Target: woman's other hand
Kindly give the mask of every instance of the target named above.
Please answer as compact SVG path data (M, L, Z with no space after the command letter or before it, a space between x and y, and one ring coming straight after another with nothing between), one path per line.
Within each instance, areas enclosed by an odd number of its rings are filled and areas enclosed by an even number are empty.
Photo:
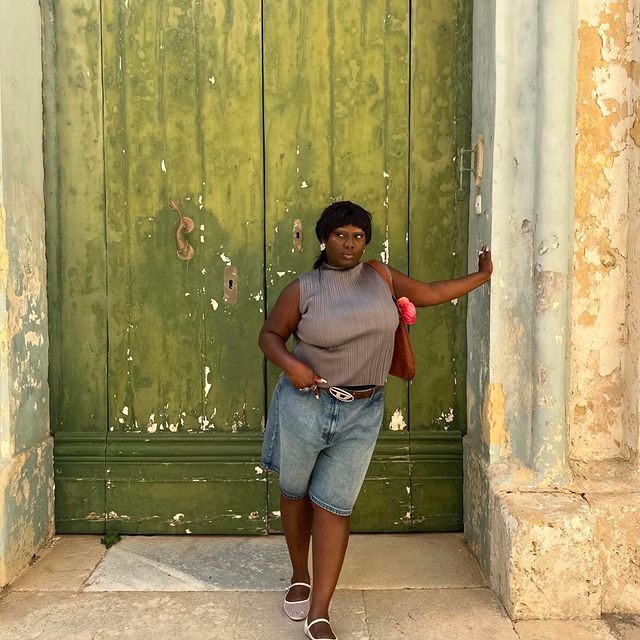
M480 251L478 259L478 272L485 276L487 281L491 276L493 267L490 249L485 245L483 245Z
M284 369L284 372L294 387L298 389L302 389L316 386L322 380L312 369L305 364L297 360L291 363L288 367Z

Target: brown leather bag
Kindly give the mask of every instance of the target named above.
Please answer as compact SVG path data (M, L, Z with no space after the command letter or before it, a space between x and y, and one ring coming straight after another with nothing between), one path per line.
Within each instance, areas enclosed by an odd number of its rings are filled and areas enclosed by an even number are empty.
M399 322L395 335L394 342L394 349L392 361L389 373L397 377L407 380L411 380L415 377L416 367L415 358L412 346L410 340L407 326L404 320L393 290L393 283L389 272L381 262L374 260L366 262L383 278L389 288L393 299L398 310Z

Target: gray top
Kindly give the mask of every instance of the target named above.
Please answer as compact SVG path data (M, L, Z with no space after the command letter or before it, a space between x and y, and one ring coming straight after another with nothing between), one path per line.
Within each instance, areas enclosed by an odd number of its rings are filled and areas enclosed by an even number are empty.
M293 355L309 366L321 377L327 380L327 386L358 385L384 385L390 367L393 353L395 331L399 321L396 307L387 284L374 269L362 262L348 270L327 265L299 277L300 289L299 307L301 318L294 336Z

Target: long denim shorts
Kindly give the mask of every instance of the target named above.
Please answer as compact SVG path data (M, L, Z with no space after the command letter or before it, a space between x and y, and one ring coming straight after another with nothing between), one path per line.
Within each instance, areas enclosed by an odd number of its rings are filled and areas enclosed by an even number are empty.
M343 402L322 391L317 399L312 392L301 392L292 385L286 376L281 375L273 394L266 425L261 462L263 467L279 474L280 491L288 499L300 499L309 496L314 503L336 515L349 516L352 511L366 474L382 422L384 402L384 388L380 389L369 398Z

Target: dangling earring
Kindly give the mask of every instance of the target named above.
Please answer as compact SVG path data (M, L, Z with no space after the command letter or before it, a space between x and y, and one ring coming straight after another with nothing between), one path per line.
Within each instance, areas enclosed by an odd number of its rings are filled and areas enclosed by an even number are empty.
M326 246L324 242L321 242L320 245L320 250L323 251L325 250Z

